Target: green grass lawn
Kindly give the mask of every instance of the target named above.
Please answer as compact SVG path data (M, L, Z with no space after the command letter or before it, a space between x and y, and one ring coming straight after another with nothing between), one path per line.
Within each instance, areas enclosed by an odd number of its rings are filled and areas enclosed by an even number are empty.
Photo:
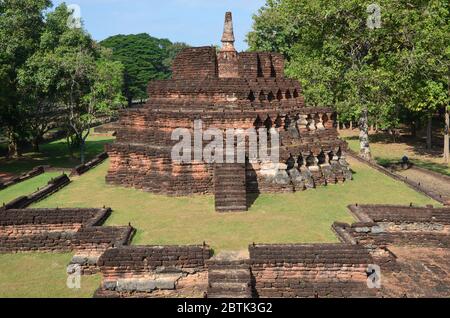
M100 275L88 276L82 276L81 281L81 289L71 289L66 286L67 277L66 268L72 258L71 254L25 253L27 254L0 254L0 298L84 298L91 297L100 284Z
M2 190L0 190L0 204L7 203L15 199L20 196L24 195L28 195L38 190L36 189L46 186L49 180L62 174L58 172L47 172L40 175Z
M352 166L356 173L354 181L293 194L260 195L247 214L219 214L214 211L213 196L199 196L175 198L151 194L136 190L106 185L104 179L108 166L108 161L95 169L76 179L68 186L45 200L38 203L33 207L98 207L107 206L113 209L112 216L107 220L107 225L125 225L130 222L138 231L132 244L198 244L205 241L216 250L242 250L252 243L293 243L338 242L330 228L334 221L352 222L353 218L348 214L347 206L354 203L393 204L408 204L412 202L417 205L438 204L411 189L402 183L394 180L358 162L352 162Z
M371 142L371 150L375 160L381 165L397 162L399 162L404 155L407 155L411 161L417 166L450 176L450 165L444 163L443 158L439 155L434 155L425 153L425 150L417 150L413 146L402 143L396 143L377 140L377 138L373 136L370 137L376 139ZM350 148L355 152L359 152L360 146L358 138L354 136L348 136L344 138L348 143Z
M39 154L32 152L23 154L22 158L18 159L7 160L5 157L0 157L0 172L4 172L18 174L28 171L39 165L49 165L58 168L72 168L81 163L80 162L79 158L72 158L69 154L65 138L51 143L41 145ZM112 142L115 138L111 136L91 134L86 143L86 159L88 160L103 152L105 144ZM74 155L78 157L78 153Z

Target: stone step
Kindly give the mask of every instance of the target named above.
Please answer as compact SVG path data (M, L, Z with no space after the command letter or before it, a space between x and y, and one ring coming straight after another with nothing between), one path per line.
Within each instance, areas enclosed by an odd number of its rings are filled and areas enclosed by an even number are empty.
M247 211L246 185L246 175L245 164L224 164L222 165L216 165L214 171L215 201L216 211L222 212Z
M209 280L208 295L209 298L252 298L251 275L250 266L247 259L234 259L234 256L226 256L226 258L213 259L207 262L208 270L208 282Z
M226 190L226 193L224 194L241 194L241 189L238 189L230 187L231 188L223 187L218 187L221 189ZM217 186L216 189L217 190L218 190ZM220 192L219 194L221 194Z
M248 272L245 276L238 276L230 277L230 275L219 275L211 273L209 273L209 279L212 281L220 281L221 283L230 284L242 284L242 282L248 282L246 283L247 285L251 278Z
M230 206L224 207L216 206L216 210L219 212L243 212L247 211L247 206Z
M251 294L250 296L246 293L231 293L227 294L225 291L221 293L216 293L208 294L208 297L211 298L218 299L222 298L225 299L238 299L251 298Z
M247 201L247 198L234 196L232 195L228 195L224 194L226 195L221 195L216 198L216 206L220 201L223 205L223 203L239 203L238 205L242 204L245 205L246 205ZM230 205L234 205L236 204L232 204Z
M215 267L209 267L209 275L213 275L216 278L226 279L229 278L237 279L244 278L248 278L249 274L249 269L247 265L245 266L247 267L241 267L237 268L236 266L230 267L233 265L229 265L229 267L218 265Z
M229 290L229 291L233 290L234 291L246 291L249 286L249 282L235 281L232 282L226 281L221 280L217 282L212 282L211 281L210 286L212 290L217 289Z

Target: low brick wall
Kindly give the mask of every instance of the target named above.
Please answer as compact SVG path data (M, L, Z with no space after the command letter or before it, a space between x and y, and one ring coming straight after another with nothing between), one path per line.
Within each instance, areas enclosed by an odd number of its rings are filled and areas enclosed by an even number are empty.
M19 197L0 208L0 210L17 209L23 209L29 206L34 203L39 201L56 192L70 183L70 178L64 174L51 180L50 180L46 186L31 194L27 196L23 196Z
M436 208L431 206L425 207L391 205L390 205L350 205L349 209L358 220L362 222L392 222L397 224L406 223L436 223L444 225L450 225L450 207Z
M417 207L411 206L379 205L353 205L348 208L359 221L351 225L343 223L335 223L332 228L337 235L341 242L360 245L366 247L370 252L376 263L386 268L391 269L396 269L396 256L389 250L393 246L428 247L437 248L450 248L450 208Z
M0 190L2 190L6 188L19 183L30 179L34 177L42 174L46 172L44 166L38 166L30 171L23 174L7 182L0 182Z
M444 232L426 228L426 227L422 225L422 230L415 228L412 230L395 229L395 230L383 228L379 223L356 223L351 225L335 224L335 226L339 229L334 231L344 233L343 235L352 237L358 245L363 245L369 248L386 248L391 245L400 246L431 247L450 248L450 235Z
M91 169L97 166L103 162L108 158L108 153L104 152L99 155L95 157L95 158L84 164L82 164L78 166L73 169L70 176L79 176L87 172Z
M249 247L252 274L255 280L255 291L259 297L350 297L373 296L374 292L367 288L367 273L368 265L374 261L368 251L363 246L346 244L313 244L311 245L255 245Z
M14 253L35 251L44 252L76 252L72 264L81 265L86 275L96 271L96 262L106 249L128 245L135 230L130 226L120 227L105 227L101 226L106 218L110 215L111 209L12 209L0 211L0 253Z
M207 272L204 263L213 255L210 247L206 245L195 245L193 246L126 246L107 250L100 258L98 262L103 278L101 288L96 292L96 297L127 297L133 294L148 297L200 297L207 291Z
M45 208L43 209L12 209L0 211L0 227L11 225L15 226L22 225L30 225L47 224L64 225L76 223L85 224L97 217L103 219L112 212L108 209L82 209L78 208L58 209ZM90 224L92 226L97 224Z

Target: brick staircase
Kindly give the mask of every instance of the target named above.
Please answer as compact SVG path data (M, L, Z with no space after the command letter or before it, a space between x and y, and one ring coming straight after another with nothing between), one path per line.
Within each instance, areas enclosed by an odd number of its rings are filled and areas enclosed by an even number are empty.
M208 293L207 291L208 298L252 298L251 270L248 261L221 261L213 260L208 263Z
M216 164L214 173L215 191L215 206L217 212L238 212L247 211L246 184L246 173L245 164Z

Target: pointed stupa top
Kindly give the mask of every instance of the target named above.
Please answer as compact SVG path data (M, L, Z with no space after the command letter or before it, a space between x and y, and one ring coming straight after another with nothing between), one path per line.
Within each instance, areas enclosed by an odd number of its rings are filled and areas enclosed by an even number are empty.
M232 17L232 13L228 11L225 15L224 32L223 31L222 42L222 51L235 51L234 44L235 40L233 26Z

